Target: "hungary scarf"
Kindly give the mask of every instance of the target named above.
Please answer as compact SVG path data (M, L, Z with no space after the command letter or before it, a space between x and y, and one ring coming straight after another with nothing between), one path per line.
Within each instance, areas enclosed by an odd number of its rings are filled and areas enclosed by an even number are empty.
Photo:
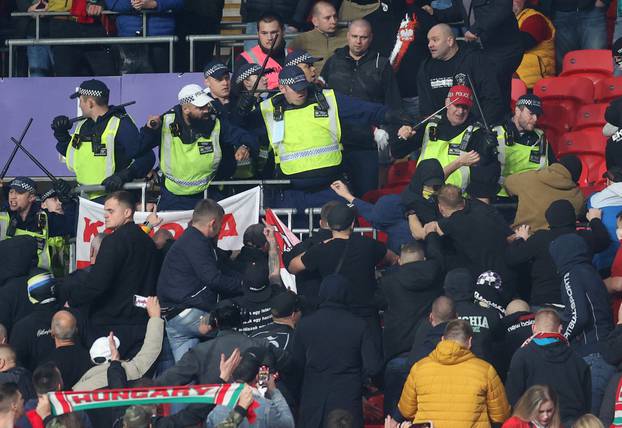
M614 417L610 428L616 428L622 427L622 377L618 384L616 391L616 397L614 411Z
M114 389L79 392L80 391L61 391L48 393L53 416L72 412L108 407L170 403L195 403L223 405L234 407L245 384L234 383L232 384L199 385L140 388Z

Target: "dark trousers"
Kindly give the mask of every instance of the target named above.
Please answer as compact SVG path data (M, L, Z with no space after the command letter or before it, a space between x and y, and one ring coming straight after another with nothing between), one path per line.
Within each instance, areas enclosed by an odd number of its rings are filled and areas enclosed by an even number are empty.
M110 46L96 45L65 45L61 46L53 46L52 49L55 61L54 66L56 76L93 76L118 75L118 70L113 52ZM49 26L50 38L106 37L105 31L100 23L88 24L83 24L68 20L51 19Z
M504 110L510 111L511 99L511 83L513 75L520 64L523 56L523 48L519 47L497 47L484 49L483 52L496 67L496 75L500 91L501 99Z
M384 415L391 415L395 418L399 417L397 408L403 387L407 379L411 367L407 356L400 356L394 358L387 362L384 374Z
M361 197L367 192L378 188L379 167L378 160L378 152L376 149L364 150L354 150L346 148L343 153L343 167L349 179L351 190L354 196Z
M169 60L168 45L123 45L119 46L119 51L121 60L120 65L120 70L121 74L150 73L167 73L169 70Z

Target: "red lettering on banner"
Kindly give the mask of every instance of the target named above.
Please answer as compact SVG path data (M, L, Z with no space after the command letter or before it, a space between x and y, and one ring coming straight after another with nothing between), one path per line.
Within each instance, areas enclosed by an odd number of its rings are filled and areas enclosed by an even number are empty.
M192 386L193 390L194 388L198 394L199 395L204 395L214 389L214 386L210 385L206 386L197 385L199 386Z
M88 393L86 394L72 394L67 397L69 399L75 404L88 403L92 402Z
M184 228L180 225L176 223L168 223L163 225L159 228L162 229L169 230L173 235L173 237L175 240L179 238L183 233L184 232Z
M114 391L116 392L112 392L112 395L111 400L126 400L130 399L130 392L128 391Z
M92 396L93 396L93 401L97 402L100 401L108 401L110 398L110 394L107 392L94 392Z
M172 395L173 397L184 396L189 396L189 391L187 388L181 389L179 389L175 388L174 390L173 388Z
M165 389L160 389L162 390L157 390L152 393L149 398L154 398L158 397L167 398L169 397L169 392Z
M99 228L105 224L101 221L96 221L92 222L90 218L84 217L85 225L83 236L83 242L91 242L92 237L96 236L99 232Z
M131 394L131 398L134 399L143 399L148 398L149 394L149 391L145 390L141 390L137 391L132 391Z
M221 229L219 235L219 239L226 237L233 237L238 236L237 227L234 216L231 214L225 214L223 218L222 223Z

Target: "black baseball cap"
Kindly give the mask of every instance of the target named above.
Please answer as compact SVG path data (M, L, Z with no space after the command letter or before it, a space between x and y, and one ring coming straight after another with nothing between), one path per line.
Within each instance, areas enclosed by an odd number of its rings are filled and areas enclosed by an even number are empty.
M80 96L90 96L108 98L109 94L109 90L107 86L101 81L96 79L89 79L81 83L77 91L70 96L70 99L74 99Z
M354 221L356 217L356 211L353 206L341 202L333 207L328 214L327 218L327 222L331 230L338 231L342 231L347 229L351 226Z
M302 310L303 304L302 298L293 292L294 291L289 290L288 291L280 293L273 297L271 301L272 303L272 315L277 318L281 318L289 316L295 312Z
M249 300L256 302L263 302L267 301L272 293L271 287L269 285L269 271L267 261L252 261L245 266L243 274L244 285L248 291L245 294Z

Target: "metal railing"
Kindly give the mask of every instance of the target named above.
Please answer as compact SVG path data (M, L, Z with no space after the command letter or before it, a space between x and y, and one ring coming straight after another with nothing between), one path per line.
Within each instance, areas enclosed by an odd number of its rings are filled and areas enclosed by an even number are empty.
M212 186L260 186L260 210L264 210L263 201L263 194L264 186L279 185L287 185L291 184L290 180L280 180L277 179L273 180L237 180L217 181L213 181L209 184ZM207 198L208 194L208 190L204 190L204 197Z
M94 38L69 38L47 39L10 39L5 42L8 47L9 53L9 73L8 77L13 77L13 57L14 47L23 46L36 46L45 45L49 46L60 45L80 45L103 44L115 45L118 44L144 44L165 43L169 43L169 72L173 73L174 55L174 43L178 40L177 36L149 36L140 38L132 37L116 37Z
M237 42L242 42L248 40L257 40L257 35L251 35L242 34L238 35L190 35L186 36L186 39L189 43L189 64L190 72L194 72L194 45L198 42L214 42L219 45L222 42L235 44ZM298 33L286 33L284 36L285 39L291 39L296 37ZM232 69L235 62L234 59L235 54L232 48L230 53L231 59L230 63L231 63ZM233 73L235 70L231 70Z
M149 183L143 181L141 182L134 182L126 183L122 186L124 190L141 190L141 203L142 211L146 211L146 193ZM105 187L102 185L79 185L73 189L73 192L80 195L82 197L87 197L87 193L92 192L100 192L105 190Z

